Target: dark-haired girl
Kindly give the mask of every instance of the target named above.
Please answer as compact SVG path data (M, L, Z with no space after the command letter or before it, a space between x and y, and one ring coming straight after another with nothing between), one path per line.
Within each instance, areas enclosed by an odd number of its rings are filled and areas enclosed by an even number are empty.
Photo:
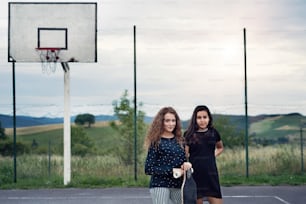
M201 105L195 108L192 115L189 126L185 132L184 135L186 142L186 154L189 155L189 160L192 164L194 170L193 177L197 185L197 204L203 204L203 199L205 196L210 204L222 204L222 197L219 180L218 171L216 163L216 157L220 155L223 151L224 147L219 133L213 126L213 119L210 111L207 106Z

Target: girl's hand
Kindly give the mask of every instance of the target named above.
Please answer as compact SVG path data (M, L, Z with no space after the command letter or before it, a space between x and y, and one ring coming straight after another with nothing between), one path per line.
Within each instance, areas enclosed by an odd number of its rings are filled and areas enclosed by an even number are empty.
M185 162L181 165L181 169L185 171L192 168L192 164L189 162Z

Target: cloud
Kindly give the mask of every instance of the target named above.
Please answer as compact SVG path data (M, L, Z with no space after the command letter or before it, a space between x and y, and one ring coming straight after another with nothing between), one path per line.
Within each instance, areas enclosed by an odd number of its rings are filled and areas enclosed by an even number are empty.
M217 1L203 0L162 0L145 2L140 0L110 0L98 2L98 63L89 64L81 63L70 63L72 113L83 112L112 113L112 100L119 99L126 88L133 97L134 74L133 43L133 26L136 25L137 95L139 101L143 102L144 111L153 116L161 106L170 105L178 109L181 114L188 118L195 105L203 103L209 105L214 113L244 114L244 63L243 28L246 28L247 44L247 61L249 114L300 112L306 114L305 102L306 72L304 68L306 63L305 54L306 31L305 14L306 3L301 0L254 0ZM55 74L47 75L42 74L40 64L17 63L16 67L17 75L17 101L22 113L46 115L53 113L61 115L63 107L63 72L60 64ZM1 5L0 32L2 42L0 52L1 108L1 112L10 112L11 96L11 64L7 62L7 1L2 1Z

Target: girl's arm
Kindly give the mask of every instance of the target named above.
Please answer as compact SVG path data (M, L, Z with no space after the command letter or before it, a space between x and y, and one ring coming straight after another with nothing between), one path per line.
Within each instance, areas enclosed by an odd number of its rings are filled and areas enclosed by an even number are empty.
M190 157L189 150L189 146L185 145L185 153L187 161L189 161L189 155Z
M224 148L222 141L221 139L220 142L219 140L216 144L215 154L216 158L218 156L223 152Z
M172 167L170 166L161 166L159 162L157 157L158 153L158 152L155 148L151 146L148 151L147 157L145 163L145 174L150 175L171 175L172 173Z

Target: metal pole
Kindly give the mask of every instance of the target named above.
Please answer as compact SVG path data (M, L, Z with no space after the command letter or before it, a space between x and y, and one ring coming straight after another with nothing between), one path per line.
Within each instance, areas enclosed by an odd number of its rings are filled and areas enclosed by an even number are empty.
M137 180L137 90L136 81L137 83L136 76L136 27L134 24L134 178L136 182Z
M304 166L303 151L303 127L301 124L300 131L300 137L301 151L301 171L303 174L304 170Z
M48 174L50 180L51 170L51 141L49 137L48 146Z
M247 65L246 48L246 29L244 28L244 62L244 70L245 76L244 74L245 88L245 148L246 166L246 177L249 177L249 167L248 150L248 110L247 93Z
M61 62L64 72L64 142L64 185L66 185L70 183L71 179L71 135L70 114L70 72L69 67L67 62Z
M15 61L13 61L12 79L13 83L13 154L14 160L13 158L14 172L14 181L16 184L17 180L17 174L16 155L17 157L16 148L16 105L15 88Z

